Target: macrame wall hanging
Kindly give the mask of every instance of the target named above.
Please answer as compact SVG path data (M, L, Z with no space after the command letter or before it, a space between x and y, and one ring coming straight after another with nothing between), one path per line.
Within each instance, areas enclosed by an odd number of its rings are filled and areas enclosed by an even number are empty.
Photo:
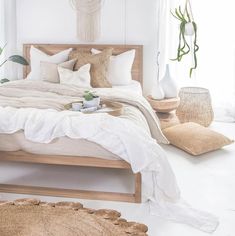
M101 10L104 4L105 0L70 0L71 6L76 10L77 14L77 35L79 40L87 42L93 42L100 38L101 32Z

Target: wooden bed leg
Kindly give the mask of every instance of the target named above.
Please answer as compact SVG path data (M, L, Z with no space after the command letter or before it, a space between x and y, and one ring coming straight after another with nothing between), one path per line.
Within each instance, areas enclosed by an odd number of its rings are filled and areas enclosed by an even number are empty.
M141 188L142 182L141 184L142 179L141 177L141 173L137 173L136 175L135 173L135 202L137 203L141 203L141 191L142 193Z

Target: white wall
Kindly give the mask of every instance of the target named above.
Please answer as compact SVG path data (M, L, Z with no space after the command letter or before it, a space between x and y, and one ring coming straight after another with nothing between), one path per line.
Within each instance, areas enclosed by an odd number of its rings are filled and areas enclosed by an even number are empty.
M76 37L76 15L74 10L70 7L69 0L17 0L17 26L18 30L17 34L18 46L20 50L22 47L22 43L80 43ZM156 0L127 0L127 44L144 44L144 85L145 93L147 93L151 88L152 81L156 78L156 67L155 63L156 57ZM125 0L106 0L102 14L102 34L101 39L95 43L125 44L125 19L124 8Z

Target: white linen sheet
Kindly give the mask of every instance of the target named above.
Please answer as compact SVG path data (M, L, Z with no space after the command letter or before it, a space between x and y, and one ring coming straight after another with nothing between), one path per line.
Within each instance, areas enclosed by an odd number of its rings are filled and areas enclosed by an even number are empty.
M131 92L133 92L141 96L142 95L143 95L142 87L140 83L138 81L132 80L130 84L128 85L120 85L122 86L118 85L120 86L116 85L112 86L113 88L118 89L129 92L133 93Z
M143 126L139 126L127 117L125 118L114 117L107 114L95 114L89 115L68 111L58 111L59 107L53 99L63 97L62 100L73 100L72 93L79 94L79 89L58 85L51 86L44 82L33 84L33 82L12 82L0 87L0 133L10 134L24 129L25 137L32 142L45 143L49 143L57 138L66 136L75 139L82 138L98 144L128 162L131 166L134 173L142 172L143 176L143 185L150 187L147 193L152 214L161 216L165 218L190 225L206 232L212 232L217 228L218 224L217 218L207 213L193 209L182 200L175 176L167 160L165 152L157 143L156 139L161 142L167 142L159 130L159 126L152 110L150 106L143 97L132 94L116 92L115 89L97 90L97 92L101 97L115 101L124 102L139 108L145 116L149 126L152 136ZM35 107L43 106L42 102L46 102L44 109L33 108L31 102L36 100L38 97L38 102ZM45 108L54 104L54 109L45 109ZM25 108L19 108L20 103ZM7 106L8 99L11 106ZM66 98L61 95L67 94ZM21 91L25 86L25 90ZM23 93L25 97L21 97ZM16 104L14 108L14 100Z

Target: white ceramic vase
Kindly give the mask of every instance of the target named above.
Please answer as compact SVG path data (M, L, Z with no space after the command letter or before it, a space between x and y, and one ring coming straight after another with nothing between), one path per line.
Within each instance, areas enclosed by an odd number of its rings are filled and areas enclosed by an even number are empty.
M160 100L164 99L165 95L165 94L160 84L159 80L155 80L155 81L152 88L151 95L153 99Z
M195 33L194 27L192 22L189 22L185 24L185 35L188 36L193 36Z
M169 66L167 63L166 67L166 71L164 76L161 80L160 82L160 86L161 86L165 94L165 98L174 98L178 96L178 87L174 79L171 77L170 72Z

